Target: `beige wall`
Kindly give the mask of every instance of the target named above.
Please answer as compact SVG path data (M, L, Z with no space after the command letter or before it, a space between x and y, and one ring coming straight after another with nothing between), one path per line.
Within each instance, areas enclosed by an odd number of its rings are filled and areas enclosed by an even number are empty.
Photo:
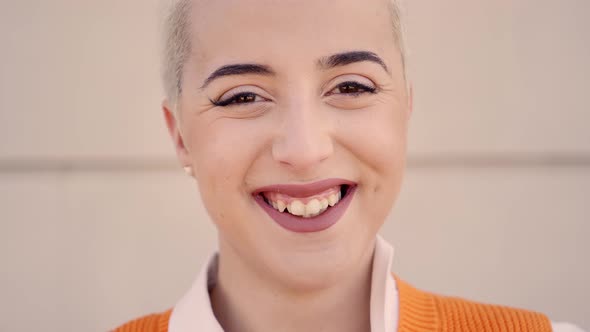
M206 217L193 184L176 166L159 111L161 91L158 79L156 0L98 1L53 0L0 1L0 295L0 331L103 331L132 317L170 307L187 288L208 251L215 246L215 232ZM585 0L453 1L411 0L408 5L415 101L410 148L411 160L402 195L382 234L396 245L395 271L421 288L483 301L508 304L543 311L556 320L573 321L590 331L590 242L590 111L587 100L590 72L590 2Z

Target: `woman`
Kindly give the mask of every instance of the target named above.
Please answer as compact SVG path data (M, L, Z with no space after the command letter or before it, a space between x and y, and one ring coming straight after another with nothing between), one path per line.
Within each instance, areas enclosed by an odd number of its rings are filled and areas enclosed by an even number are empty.
M164 81L168 95L162 109L181 165L195 178L205 205L219 232L219 251L204 268L193 287L172 310L130 322L117 331L387 331L552 331L552 324L544 315L522 310L483 305L418 291L390 274L392 247L376 235L399 193L405 166L407 129L412 110L412 90L406 79L402 30L397 4L388 0L271 1L267 0L231 1L202 1L176 0L167 21ZM554 331L574 331L567 327L554 325Z

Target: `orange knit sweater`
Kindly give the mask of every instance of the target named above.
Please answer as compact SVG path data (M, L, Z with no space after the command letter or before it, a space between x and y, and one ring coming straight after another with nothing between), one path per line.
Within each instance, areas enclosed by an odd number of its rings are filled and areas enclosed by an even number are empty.
M542 314L500 306L488 305L472 302L457 298L439 296L418 290L406 283L396 278L399 295L400 307L398 332L433 332L437 331L444 332L464 331L483 332L520 332L524 331L539 332L552 332L551 324L548 318ZM137 319L117 328L114 332L167 332L169 320L172 310L159 314L154 314Z

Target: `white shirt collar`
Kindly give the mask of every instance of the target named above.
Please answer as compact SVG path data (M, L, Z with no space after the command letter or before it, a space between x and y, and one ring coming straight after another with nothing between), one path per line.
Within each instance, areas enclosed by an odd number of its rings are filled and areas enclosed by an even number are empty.
M218 257L215 252L210 258L199 274L191 288L177 304L173 309L169 323L169 332L194 332L198 331L215 332L224 332L215 317L210 302L209 291L216 281ZM398 308L399 304L397 288L394 279L391 274L391 267L394 251L392 246L379 236L377 236L373 261L370 306L370 320L372 332L393 332L397 330L398 322Z

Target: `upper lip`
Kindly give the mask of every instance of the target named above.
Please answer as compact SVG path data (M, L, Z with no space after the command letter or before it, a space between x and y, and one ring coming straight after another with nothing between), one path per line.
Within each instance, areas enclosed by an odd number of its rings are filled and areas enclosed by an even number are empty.
M334 187L342 185L354 185L357 183L343 179L334 178L332 179L328 179L306 184L280 184L265 186L257 189L252 193L255 195L265 192L275 192L284 194L293 197L299 198L311 196L315 194L320 193Z

